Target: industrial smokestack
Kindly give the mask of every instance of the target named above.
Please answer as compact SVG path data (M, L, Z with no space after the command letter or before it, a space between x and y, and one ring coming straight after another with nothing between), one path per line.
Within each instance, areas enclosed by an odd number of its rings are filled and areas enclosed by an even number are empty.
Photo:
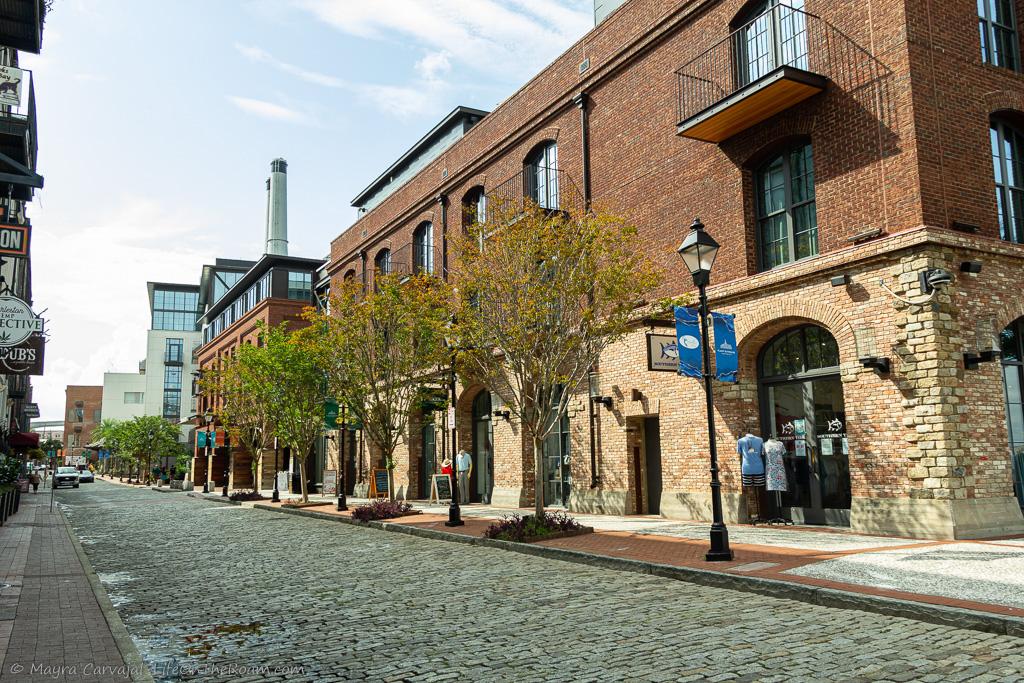
M265 227L265 250L270 239L270 222L271 200L271 184L269 176L265 181L266 185L266 204Z
M287 162L283 159L279 158L272 161L269 183L267 236L266 243L266 254L288 255L287 224Z

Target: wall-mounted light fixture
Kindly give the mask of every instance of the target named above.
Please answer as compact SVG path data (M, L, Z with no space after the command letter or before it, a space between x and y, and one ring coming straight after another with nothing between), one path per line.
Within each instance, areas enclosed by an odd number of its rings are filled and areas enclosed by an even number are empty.
M938 268L933 269L927 269L919 272L919 283L922 294L931 294L936 290L941 289L950 284L953 280L953 275L944 269Z
M850 282L849 276L846 274L842 274L830 278L831 286L836 287L847 286Z
M588 375L588 381L589 397L592 402L599 403L610 409L613 405L613 398L610 396L603 396L600 391L600 387L599 374L595 371L591 371Z
M502 418L507 421L511 420L510 419L510 411L506 409L502 410L493 410L493 416Z
M964 352L963 357L965 370L973 370L978 369L980 363L994 362L1000 353L994 349L989 349L976 352Z
M888 374L891 368L890 359L886 357L874 356L866 356L858 359L863 367L873 369L877 371L881 374Z

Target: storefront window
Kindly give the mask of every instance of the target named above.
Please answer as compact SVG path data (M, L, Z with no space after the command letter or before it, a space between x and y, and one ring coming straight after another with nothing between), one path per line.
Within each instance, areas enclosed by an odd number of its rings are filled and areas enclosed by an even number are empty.
M545 505L568 507L571 486L570 467L570 436L569 419L567 415L562 415L555 425L555 416L552 410L549 419L551 426L551 431L545 440L543 449L544 465L544 487ZM560 400L560 396L556 396L552 401L556 404Z
M1024 318L1020 318L1002 331L1000 338L1007 418L1007 424L1015 492L1020 503L1024 508Z
M777 500L783 515L805 523L848 524L851 504L851 484L845 406L840 376L838 347L832 335L821 327L810 325L789 330L775 337L762 351L760 365L762 420L766 432L783 443L787 450L784 460L787 476L787 489Z

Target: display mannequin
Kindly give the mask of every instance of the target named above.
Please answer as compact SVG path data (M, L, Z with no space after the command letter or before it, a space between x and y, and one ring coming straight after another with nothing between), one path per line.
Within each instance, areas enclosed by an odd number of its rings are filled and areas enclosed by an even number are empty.
M773 437L767 440L764 445L766 473L766 490L775 493L775 516L767 522L771 524L792 524L792 521L781 516L781 493L788 490L787 479L784 461L784 457L787 451L785 445Z
M761 438L748 432L737 441L737 452L741 457L741 479L744 490L748 517L752 525L764 521L761 516L761 499L765 484L765 465L763 457L764 443Z

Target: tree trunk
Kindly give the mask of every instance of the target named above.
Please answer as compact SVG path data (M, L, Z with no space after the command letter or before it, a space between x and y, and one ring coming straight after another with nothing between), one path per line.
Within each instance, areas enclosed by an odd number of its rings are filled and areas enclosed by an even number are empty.
M298 458L299 462L301 489L301 501L304 503L308 502L308 490L306 472L306 458L303 457ZM296 447L295 452L301 452Z
M544 513L544 492L543 469L543 441L534 437L535 491L535 516L539 519L543 517Z

